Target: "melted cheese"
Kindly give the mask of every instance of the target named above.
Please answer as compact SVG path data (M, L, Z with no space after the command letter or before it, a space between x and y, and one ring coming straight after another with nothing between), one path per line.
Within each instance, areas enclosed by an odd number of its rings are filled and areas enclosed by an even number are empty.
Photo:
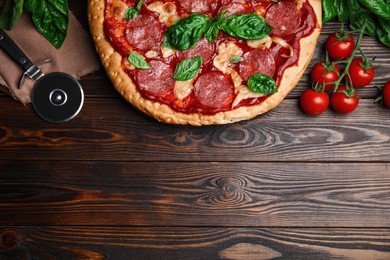
M228 72L231 76L232 81L237 93L238 86L239 87L240 87L243 81L242 77L240 76L238 72L232 69L231 68Z
M162 46L161 49L162 56L163 58L167 58L171 56L175 53L175 50Z
M236 107L241 101L250 98L257 98L262 97L265 95L263 94L254 92L244 85L243 85L238 88L238 93L235 99L232 104L232 108Z
M215 57L213 61L213 65L222 72L226 74L229 72L228 67L230 63L231 58L235 57L236 56L240 56L244 53L243 52L234 42L230 41L228 42L219 44L218 49L218 55Z
M147 52L146 51L145 56L147 58L154 58L158 56L158 52L151 50Z
M124 3L122 1L116 0L114 1L113 1L110 12L112 18L116 20L122 20L128 8L128 6Z
M247 40L247 44L249 47L261 49L269 49L272 44L272 38L268 36L264 38L259 40Z
M175 81L174 89L174 93L177 98L181 100L187 97L191 94L194 82L196 77L193 78L193 79L185 81Z
M156 1L147 6L147 9L153 12L157 12L159 15L159 20L167 26L171 26L175 21L179 19L178 12L177 14L177 9L174 3L170 2L163 3L162 1Z

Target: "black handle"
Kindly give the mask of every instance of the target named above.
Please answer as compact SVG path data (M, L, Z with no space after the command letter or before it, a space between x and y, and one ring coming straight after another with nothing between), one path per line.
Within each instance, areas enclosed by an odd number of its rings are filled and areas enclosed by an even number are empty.
M0 30L0 47L18 64L24 69L24 71L28 70L33 64L23 52L9 36L1 29Z

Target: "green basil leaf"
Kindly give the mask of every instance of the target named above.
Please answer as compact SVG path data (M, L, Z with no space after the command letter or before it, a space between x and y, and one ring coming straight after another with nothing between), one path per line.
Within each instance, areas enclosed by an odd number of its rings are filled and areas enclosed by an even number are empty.
M350 26L352 30L360 30L362 27L365 20L366 22L366 26L365 31L364 33L372 37L376 37L376 22L375 18L372 13L367 10L358 7L354 9L351 10L353 10L350 15Z
M24 0L7 0L3 6L0 16L0 28L8 30L12 29L14 27L21 16L23 11Z
M129 58L128 56L128 61L137 68L144 69L149 69L150 67L150 66L146 61L145 57L144 57L138 53L133 51L130 51Z
M182 61L177 65L174 74L173 78L179 81L186 81L191 79L195 77L197 74L202 64L202 57L200 56L196 56L195 58L191 59L186 59Z
M276 82L270 77L266 75L262 74L254 74L248 79L247 84L249 88L253 91L257 93L268 94L272 94L277 93L277 89Z
M357 0L362 6L368 10L375 16L377 16L388 21L390 21L390 6L388 3L383 0Z
M350 7L347 0L334 0L334 5L335 11L339 20L344 22L348 20L350 11Z
M232 63L238 63L244 60L241 56L235 56L231 58L230 61Z
M133 19L138 16L139 11L136 8L132 7L128 9L127 10L125 14L124 13L124 18L128 20Z
M334 1L332 0L322 0L322 6L323 18L322 16L323 23L327 23L328 22L336 17L336 10L334 5Z
M220 28L222 23L224 19L224 17L227 12L228 11L225 11L221 13L220 16L213 20L210 25L205 34L206 39L210 42L214 42L217 38L220 31Z
M27 11L32 12L32 19L35 25L39 32L51 42L53 46L57 48L61 47L65 39L67 33L68 21L68 12L69 14L68 1L66 0L26 0L25 7Z
M194 47L208 29L210 24L210 19L206 15L200 14L192 14L187 17L177 21L165 32L163 42L163 46L173 49L182 51L190 49Z
M145 0L140 0L137 4L137 5L128 9L127 10L124 16L124 18L128 20L133 19L138 16L139 13L142 7L142 5L144 1Z
M274 28L268 24L263 17L257 14L234 14L229 16L225 19L221 25L221 29L233 37L237 37L249 40L255 40L262 39L269 35L269 34Z
M378 18L377 21L378 26L377 29L377 34L380 41L385 45L389 47L390 47L390 22L385 20L385 19Z

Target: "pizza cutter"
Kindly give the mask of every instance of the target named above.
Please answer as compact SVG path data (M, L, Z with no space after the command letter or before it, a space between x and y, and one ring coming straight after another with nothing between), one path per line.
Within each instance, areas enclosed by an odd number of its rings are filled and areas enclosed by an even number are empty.
M83 90L79 82L71 76L62 72L55 72L44 75L37 65L32 63L19 47L16 44L4 31L0 29L0 46L17 64L23 68L24 72L18 87L20 88L26 76L35 82L32 92L31 97L32 104L35 111L41 118L49 122L56 123L66 122L74 118L80 111L83 105L84 99L84 95Z

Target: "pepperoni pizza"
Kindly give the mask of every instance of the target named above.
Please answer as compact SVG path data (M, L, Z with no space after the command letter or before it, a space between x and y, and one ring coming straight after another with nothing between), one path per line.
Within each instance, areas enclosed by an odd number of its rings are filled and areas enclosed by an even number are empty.
M102 62L114 86L125 99L143 112L165 123L198 125L213 124L224 124L249 119L266 112L278 105L299 81L313 55L321 28L321 0L157 0L89 0L89 19L91 31Z

